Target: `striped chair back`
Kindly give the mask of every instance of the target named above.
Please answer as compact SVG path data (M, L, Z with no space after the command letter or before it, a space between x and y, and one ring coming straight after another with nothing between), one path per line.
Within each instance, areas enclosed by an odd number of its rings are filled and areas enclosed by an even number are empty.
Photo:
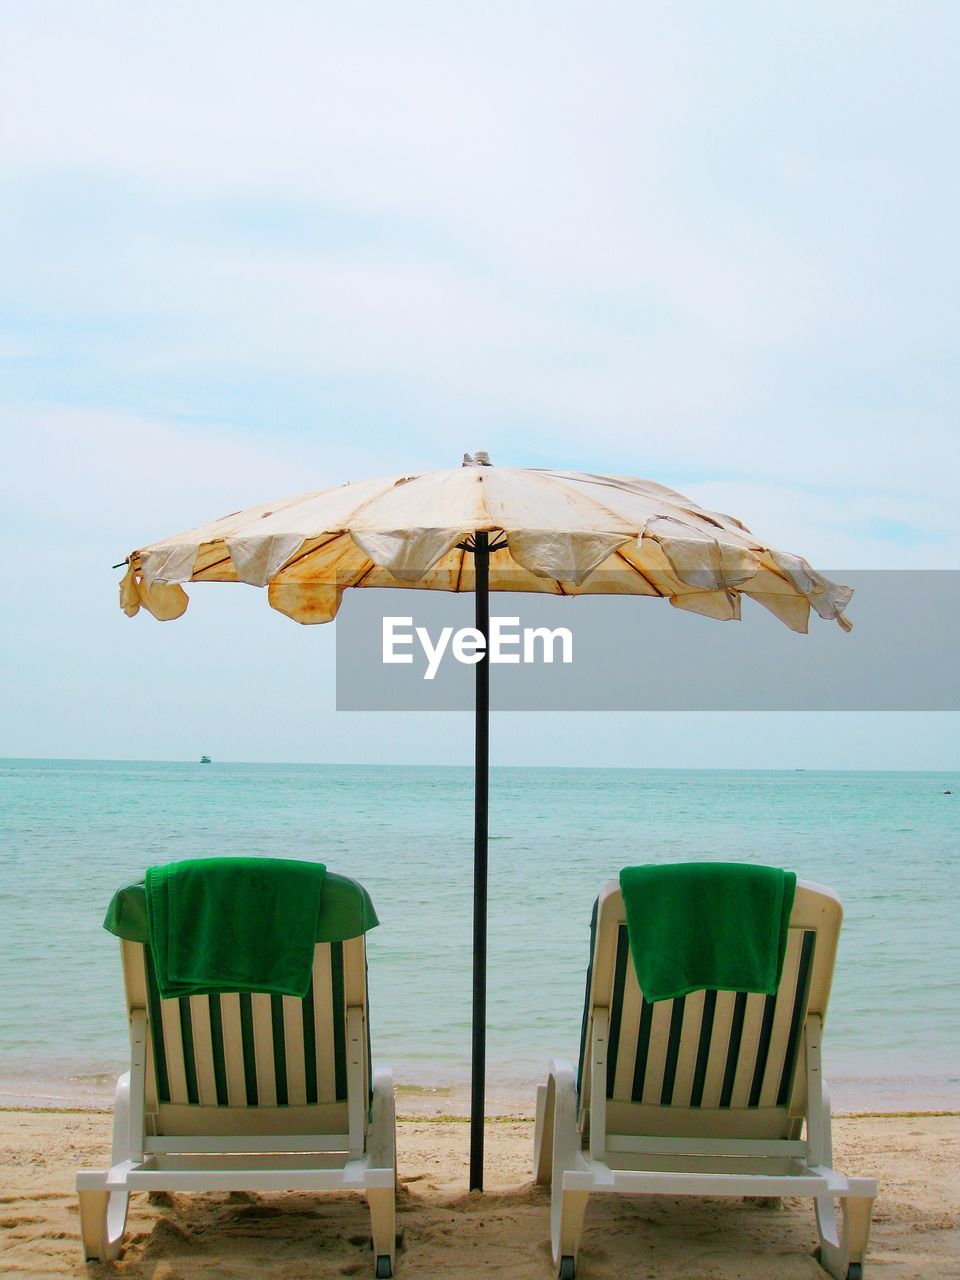
M581 1050L580 1079L581 1121L588 1119L590 1087L590 1052L593 1008L607 1008L609 1021L605 1091L607 1131L628 1134L770 1137L795 1137L804 1109L804 1073L797 1070L802 1054L802 1032L808 1011L825 1015L841 918L840 902L828 891L799 882L791 920L781 982L776 996L702 990L680 998L649 1003L640 989L630 954L623 903L617 881L607 883L595 907Z
M362 935L342 942L319 943L315 946L311 984L304 999L266 994L228 994L161 999L148 945L121 941L128 1008L143 1007L147 1015L147 1050L145 1108L155 1134L216 1134L239 1128L246 1132L343 1132L347 1126L347 1006L361 1006L367 1043L364 1054L364 1094L369 1088L369 1033L364 939Z

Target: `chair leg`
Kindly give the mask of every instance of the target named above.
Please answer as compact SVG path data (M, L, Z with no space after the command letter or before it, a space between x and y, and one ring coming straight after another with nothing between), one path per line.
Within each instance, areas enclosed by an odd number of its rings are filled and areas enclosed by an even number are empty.
M816 1213L820 1244L820 1265L836 1280L852 1280L861 1278L865 1254L868 1246L874 1197L852 1195L841 1197L842 1228L838 1224L834 1201L829 1197L817 1197L816 1202Z
M581 1191L565 1191L555 1183L552 1198L552 1248L554 1260L562 1274L573 1274L579 1249L589 1192Z
M118 1256L124 1239L129 1199L129 1193L125 1191L94 1190L79 1190L80 1222L85 1261L111 1262Z
M375 1264L375 1276L380 1277L389 1277L393 1275L395 1263L396 1232L395 1221L395 1190L391 1188L368 1188L366 1192L371 1220L371 1231Z
M536 1184L550 1186L552 1179L554 1114L554 1083L552 1077L547 1084L538 1086L536 1097L536 1117L534 1141L534 1176Z

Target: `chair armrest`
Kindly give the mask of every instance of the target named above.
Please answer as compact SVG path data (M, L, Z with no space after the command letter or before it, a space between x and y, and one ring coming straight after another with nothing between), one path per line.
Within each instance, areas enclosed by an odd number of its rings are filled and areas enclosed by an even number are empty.
M577 1123L577 1107L576 1078L572 1064L555 1058L550 1065L546 1084L538 1088L537 1101L537 1117L534 1146L534 1173L537 1183L547 1186L558 1173L558 1158L562 1167L572 1167L580 1145Z
M392 1070L388 1067L379 1067L373 1071L373 1091L367 1156L370 1167L394 1170L396 1161L395 1118L395 1091Z

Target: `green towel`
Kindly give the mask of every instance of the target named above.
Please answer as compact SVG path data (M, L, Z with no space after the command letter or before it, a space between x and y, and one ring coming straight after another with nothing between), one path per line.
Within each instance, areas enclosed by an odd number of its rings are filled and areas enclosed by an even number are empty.
M782 971L789 920L795 894L796 874L779 869L745 864L706 862L624 868L620 874L631 953L641 989L649 1002L679 997L701 989L711 989L776 994Z
M378 925L378 918L368 891L356 881L328 870L323 882L315 943L342 941L361 936ZM113 895L104 918L103 927L118 938L149 945L145 882L142 878L118 889Z
M165 998L223 992L261 992L304 998L309 986L325 868L322 864L283 859L222 857L187 860L147 869L145 882L149 938L160 994Z

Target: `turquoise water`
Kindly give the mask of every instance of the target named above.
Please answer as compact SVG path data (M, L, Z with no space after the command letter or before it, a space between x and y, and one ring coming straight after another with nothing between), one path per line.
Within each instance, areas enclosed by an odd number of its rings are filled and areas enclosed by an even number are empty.
M99 926L113 889L154 863L195 855L252 854L315 857L368 885L382 923L368 938L375 1057L392 1062L400 1082L458 1087L469 1078L473 774L464 768L310 766L46 761L0 761L0 1091L4 1097L95 1095L124 1064L126 1044L116 941ZM592 770L494 768L490 805L489 1075L494 1095L524 1097L552 1055L576 1056L592 903L600 884L630 862L715 858L777 863L837 889L846 914L824 1051L837 1102L845 1106L960 1106L960 929L956 923L960 779L947 774Z

